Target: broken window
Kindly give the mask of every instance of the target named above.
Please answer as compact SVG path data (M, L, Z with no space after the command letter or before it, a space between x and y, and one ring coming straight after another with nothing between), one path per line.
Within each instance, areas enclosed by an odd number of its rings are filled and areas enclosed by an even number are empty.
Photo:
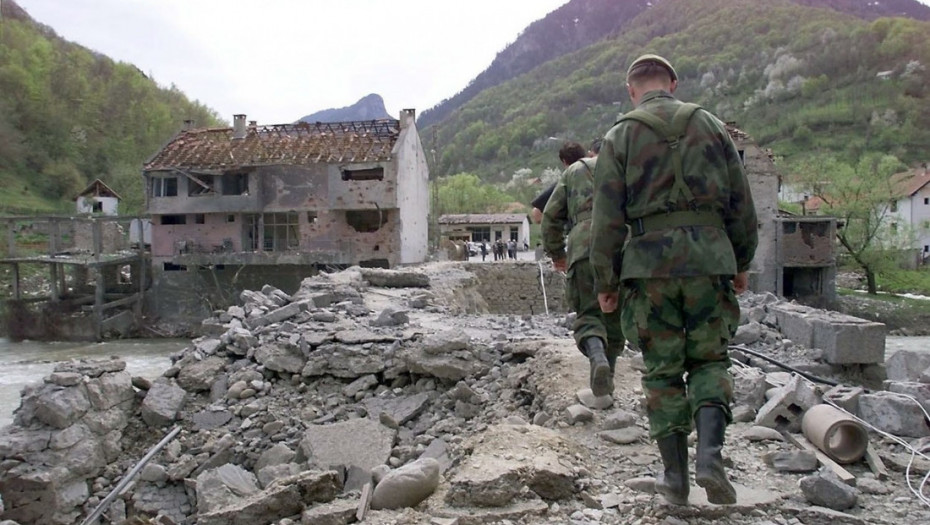
M376 167L378 168L360 169L346 169L342 170L342 180L347 181L351 180L355 181L376 180L383 180L384 176L384 171L383 167Z
M92 213L102 213L103 211L103 203L100 201L94 201L92 204Z
M210 195L215 193L214 189L215 179L214 175L189 175L188 188L188 195L193 196Z
M222 176L222 195L248 195L248 173L227 173Z
M160 223L163 225L181 225L186 224L186 215L162 215Z
M299 246L299 221L297 212L285 212L283 213L267 213L263 215L263 221L264 225L263 230L263 249L266 251L281 251L296 250Z
M260 221L258 215L250 214L243 216L242 242L243 250L246 251L253 252L258 250L259 244L258 240L260 231L259 229Z
M153 197L173 197L177 196L178 186L178 181L177 177L155 177L152 179L153 189Z
M315 211L308 211L307 214L307 222L310 224L315 224L318 218L318 213Z
M388 221L388 212L379 210L355 210L346 212L346 221L352 228L361 233L368 233L377 231Z

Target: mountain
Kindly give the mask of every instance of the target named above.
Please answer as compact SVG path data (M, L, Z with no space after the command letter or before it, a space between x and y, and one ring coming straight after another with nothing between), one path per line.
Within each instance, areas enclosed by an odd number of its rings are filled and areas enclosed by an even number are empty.
M844 13L853 15L866 20L872 20L882 17L903 17L926 21L930 20L930 7L914 0L794 0L800 4L815 7L825 7Z
M501 84L533 69L541 64L592 44L623 29L629 21L654 3L647 0L572 0L541 19L530 24L514 41L497 55L489 67L481 73L460 92L433 107L422 112L417 122L418 128L423 129L444 119L453 111L471 100L482 91Z
M393 118L387 113L382 96L375 94L369 94L350 106L336 109L326 109L300 118L299 121L312 123L315 122L336 122L370 120Z
M435 148L441 158L430 170L438 176L468 172L492 182L508 182L518 170L528 169L538 176L545 168L558 168L557 145L560 138L586 142L608 130L619 113L630 109L623 72L632 59L644 52L656 52L670 59L680 74L678 97L699 103L726 120L734 121L787 164L823 152L854 160L869 152L891 153L909 164L926 161L926 144L930 143L930 50L930 23L910 18L875 18L875 11L851 9L868 3L831 0L660 0L623 25L622 30L591 45L546 62L513 79L484 90L434 125ZM928 9L914 1L900 1L895 9L905 6L917 17Z
M101 54L63 39L50 28L35 21L13 0L3 0L0 4L0 213L44 213L73 211L73 196L97 177L125 198L119 210L124 213L140 212L143 198L139 169L144 160L163 145L181 127L184 120L192 120L201 126L219 125L220 121L214 111L199 103L190 101L177 87L163 88L132 65L116 62Z

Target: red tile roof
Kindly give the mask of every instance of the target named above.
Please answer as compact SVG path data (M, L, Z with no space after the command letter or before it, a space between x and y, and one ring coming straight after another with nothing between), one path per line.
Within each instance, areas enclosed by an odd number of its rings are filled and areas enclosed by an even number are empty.
M900 198L913 196L916 193L930 182L930 170L923 168L896 174L891 177L893 195Z
M399 135L400 122L392 119L330 123L300 123L246 127L245 138L233 139L233 128L216 128L188 130L179 133L143 166L146 171L176 169L226 169L255 166L278 165L301 165L338 162L376 162L390 160L393 147Z

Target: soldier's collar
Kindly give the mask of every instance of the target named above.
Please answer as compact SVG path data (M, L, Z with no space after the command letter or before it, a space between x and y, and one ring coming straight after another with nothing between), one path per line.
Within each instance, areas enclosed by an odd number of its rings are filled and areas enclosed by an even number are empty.
M665 97L670 98L674 98L672 94L667 91L659 89L661 90L654 90L650 91L643 95L642 99L640 101L640 105L651 100L658 98Z

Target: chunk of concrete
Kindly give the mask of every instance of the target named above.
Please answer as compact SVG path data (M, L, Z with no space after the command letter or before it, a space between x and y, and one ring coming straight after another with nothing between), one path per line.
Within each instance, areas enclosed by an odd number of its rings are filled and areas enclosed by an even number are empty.
M303 368L306 363L306 358L299 349L289 345L282 345L274 343L260 345L255 351L254 357L257 362L263 365L268 369L277 372L282 372L290 374L299 373Z
M813 504L835 510L845 510L856 505L858 497L858 491L845 483L829 470L825 470L817 474L802 478L799 483L802 492L807 501Z
M35 417L43 423L54 428L62 429L66 428L79 419L92 407L85 390L82 385L64 388L48 385L37 393L35 400Z
M216 378L224 369L226 365L226 359L218 356L212 356L200 361L192 362L182 367L179 372L177 379L178 385L186 391L193 392L209 391Z
M859 406L860 417L881 430L898 436L915 437L921 437L930 436L930 430L921 406L912 400L890 392L877 392L869 394L865 394L860 397Z
M141 416L148 425L155 427L160 427L168 425L175 421L186 400L187 392L175 384L164 382L156 382L148 391L142 403L141 410Z
M822 394L819 388L795 374L789 380L782 388L778 389L775 393L759 410L755 420L755 424L782 431L786 431L796 433L800 432L801 419L807 409L822 402Z
M226 464L214 469L206 470L197 476L197 508L199 513L206 513L232 505L245 496L259 492L258 482L254 474L236 465Z
M368 418L361 418L332 424L311 426L305 432L299 446L301 457L321 468L329 468L355 466L367 470L386 463L390 456L396 435L396 431Z
M908 350L898 350L885 361L885 367L887 379L891 381L920 382L922 372L930 367L930 353Z
M884 354L885 350L886 328L884 324L865 320L840 314L834 314L818 318L813 320L814 332L813 346L823 350L823 359L830 364L875 364L885 362Z

